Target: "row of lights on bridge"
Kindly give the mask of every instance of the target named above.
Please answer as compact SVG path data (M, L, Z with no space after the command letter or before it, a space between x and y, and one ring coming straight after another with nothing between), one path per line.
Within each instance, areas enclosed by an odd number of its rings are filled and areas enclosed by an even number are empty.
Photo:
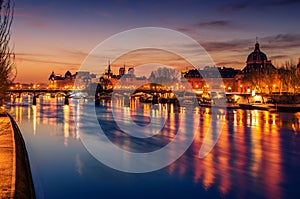
M14 90L23 89L24 87L24 86L20 84L16 84L15 86L10 86L10 90ZM29 89L36 89L40 88L40 85L39 84L35 84L31 86L26 87Z

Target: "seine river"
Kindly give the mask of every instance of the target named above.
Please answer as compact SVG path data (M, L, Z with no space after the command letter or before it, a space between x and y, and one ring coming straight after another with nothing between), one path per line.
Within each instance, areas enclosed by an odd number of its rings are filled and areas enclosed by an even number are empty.
M113 118L127 120L128 115L111 117L111 103L105 102L99 107L95 107L92 101L72 99L69 106L63 106L63 99L44 97L37 101L37 106L28 105L26 96L21 99L16 99L15 104L6 108L12 114L19 125L25 141L29 156L37 198L162 198L300 198L300 113L281 113L252 110L218 110L217 115L212 115L211 109L198 107L191 110L170 106L143 104L137 101L133 101L131 107L123 107L121 103L116 106L116 111L125 110L129 112L134 121L142 127L149 123L149 114L163 113L167 118L165 125L161 132L150 139L134 139L117 128ZM118 147L129 151L142 152L155 151L172 141L178 129L198 129L192 144L180 158L168 166L155 171L144 173L129 173L116 170L105 165L92 156L84 145L81 136L87 134L97 134L99 129L93 126L89 129L81 128L90 117L93 111L97 113L98 119L109 140ZM199 150L203 142L206 132L211 128L216 120L224 123L221 135L213 150L203 159L199 158ZM105 146L107 141L101 139L98 145ZM183 140L191 135L181 135ZM192 120L185 115L192 116ZM178 124L185 124L179 128Z

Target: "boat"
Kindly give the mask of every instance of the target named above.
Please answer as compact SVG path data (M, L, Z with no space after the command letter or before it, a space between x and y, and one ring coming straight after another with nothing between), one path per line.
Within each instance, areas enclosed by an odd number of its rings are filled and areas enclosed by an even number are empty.
M211 108L226 109L238 109L242 108L238 105L240 104L230 103L226 103L225 105L221 105L209 104L198 104L202 107Z
M265 104L261 103L250 103L246 104L239 104L239 107L242 109L257 110L269 110L271 108L270 105Z
M270 105L270 109L271 108L279 112L300 112L300 104L272 104L274 105Z
M204 99L199 100L199 106L204 107L212 108L229 109L236 109L240 108L239 104L238 104L234 102L226 101L225 103L225 100L221 98L220 99L216 99L212 100L207 98L202 98Z
M153 96L148 94L144 94L140 96L139 97L139 101L143 103L152 103L153 99Z

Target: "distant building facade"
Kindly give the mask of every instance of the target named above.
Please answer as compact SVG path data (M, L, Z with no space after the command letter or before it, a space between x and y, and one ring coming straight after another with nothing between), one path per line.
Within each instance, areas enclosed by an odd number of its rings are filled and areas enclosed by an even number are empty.
M194 90L204 90L208 88L212 88L223 87L225 92L230 92L251 93L254 91L257 93L269 93L292 92L290 91L300 90L300 58L299 60L299 64L293 68L283 68L277 69L267 57L265 53L260 50L260 46L258 42L256 42L254 49L247 57L246 62L246 66L241 70L233 69L235 68L219 67L217 68L221 76L223 81L222 85L215 84L220 81L213 81L219 76L215 74L216 67L204 67L204 69L199 70L195 69L182 71L182 77L186 78ZM294 85L292 90L289 85ZM291 81L287 83L287 79L290 79ZM299 89L297 84L299 84Z
M187 80L190 84L191 87L195 90L207 90L210 88L214 89L218 89L222 88L226 92L232 92L236 91L237 86L236 84L235 77L240 71L233 68L219 67L205 67L204 69L200 70L195 69L186 71L187 72L182 72L182 77L187 79ZM223 81L224 82L216 81L215 82L216 79L221 77ZM219 74L215 72L218 70Z
M253 93L254 90L257 93L295 92L300 91L300 57L298 65L290 68L284 67L277 69L268 58L266 54L260 50L260 46L258 42L256 42L253 51L247 56L246 65L242 70L226 67L207 66L202 69L181 70L181 78L185 78L193 89L200 92L211 90L223 90L226 92ZM104 89L119 89L134 88L138 85L144 85L145 89L149 84L147 77L136 77L133 66L127 69L125 65L119 68L118 74L113 74L110 63L109 62L106 71L100 75L96 75L81 71L73 74L68 70L63 77L52 72L48 80L49 80L48 88L65 89L73 88L75 81L84 88L93 83L100 85ZM175 84L172 88L177 88ZM215 81L218 80L222 79L222 81Z
M64 76L60 75L56 75L53 70L52 72L48 79L48 88L53 89L69 89L73 88L77 74L78 73L73 74L69 71L66 72Z
M96 83L99 81L98 80L95 74L91 74L90 72L80 71L73 74L69 71L66 72L64 76L55 74L53 70L48 79L48 88L51 89L75 89L75 86L77 86L78 87L77 89L81 88L79 89L85 88L91 83ZM76 85L75 85L75 81L76 81Z
M115 74L112 72L110 63L109 63L106 71L99 79L99 83L103 89L109 89L107 90L114 89L126 89L131 88L131 89L136 87L136 85L141 85L146 84L148 83L147 78L143 77L136 77L134 73L134 69L133 67L129 67L126 74L126 67L124 63L124 66L119 68L119 75Z

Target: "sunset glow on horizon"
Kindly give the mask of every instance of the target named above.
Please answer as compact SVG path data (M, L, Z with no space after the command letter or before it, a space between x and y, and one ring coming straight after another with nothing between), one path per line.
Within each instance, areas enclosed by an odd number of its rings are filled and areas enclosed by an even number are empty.
M234 67L241 70L245 65L247 55L253 51L257 36L262 52L265 52L274 65L279 67L288 63L296 65L300 56L300 30L297 20L300 16L298 11L299 1L284 0L256 1L245 3L234 0L225 2L221 1L206 2L196 1L117 1L95 1L91 0L83 1L78 0L70 1L60 1L56 0L50 1L27 0L21 1L15 0L15 14L12 26L11 44L16 55L17 77L15 82L28 83L46 83L52 71L63 75L68 69L73 73L77 71L89 53L100 43L113 35L130 29L142 27L161 27L171 29L185 34L198 42L211 56L216 66ZM113 71L117 72L117 68L125 64L131 67L137 64L123 59L118 65L113 65ZM185 66L178 64L177 68L181 69Z

